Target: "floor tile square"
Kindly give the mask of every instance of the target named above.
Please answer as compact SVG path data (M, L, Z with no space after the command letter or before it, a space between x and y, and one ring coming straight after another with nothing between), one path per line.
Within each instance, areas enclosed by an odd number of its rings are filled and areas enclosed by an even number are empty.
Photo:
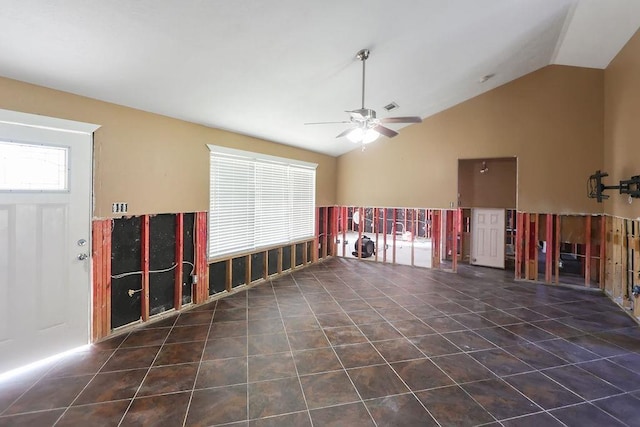
M360 368L355 368L347 370L348 373L363 399L367 399L408 392L407 388L392 369L386 365L379 365Z
M80 405L133 398L147 372L147 369L139 369L135 370L110 372L98 374L93 378L74 402L74 405Z
M253 383L249 383L249 415L250 419L259 418L299 411L307 409L298 378L283 379Z
M205 361L201 362L196 381L195 388L199 389L224 386L247 383L247 358L242 358L225 359Z
M233 386L198 390L194 391L187 416L185 426L197 426L221 424L247 420L247 384Z
M334 327L323 329L328 339L333 346L337 346L342 345L359 343L366 342L367 338L363 335L357 327L353 326L349 326L345 327Z
M204 341L199 341L195 342L191 342L171 344L165 344L160 350L153 364L155 366L170 365L182 363L189 363L198 362L201 360L205 343Z
M291 377L295 377L297 374L293 358L289 352L263 355L253 356L248 357L248 378L249 382L268 380Z
M313 409L360 401L360 399L349 378L345 372L341 370L336 371L305 376L299 377L309 409Z
M137 396L145 396L157 394L161 394L191 390L194 386L199 364L195 363L188 364L172 365L154 368L149 370L138 392Z
M247 357L247 336L237 336L239 337L219 338L211 338L206 343L203 355L203 360L207 360L222 359L234 357Z
M270 354L284 352L290 350L288 341L286 336L283 332L279 334L273 334L249 336L248 339L248 355Z
M117 426L121 420L126 411L129 406L130 400L125 400L115 401L79 406L75 406L68 409L60 420L54 425L62 427L93 426ZM44 425L48 425L44 423L34 423L33 426ZM0 424L2 424L2 419L0 419Z

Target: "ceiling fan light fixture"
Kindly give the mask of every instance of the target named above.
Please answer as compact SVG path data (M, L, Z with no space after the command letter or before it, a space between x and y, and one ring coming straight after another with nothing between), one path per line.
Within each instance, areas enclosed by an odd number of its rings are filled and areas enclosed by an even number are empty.
M350 132L346 135L349 140L355 143L369 144L377 139L380 135L378 132L370 128L366 129L366 130L360 127L356 127Z

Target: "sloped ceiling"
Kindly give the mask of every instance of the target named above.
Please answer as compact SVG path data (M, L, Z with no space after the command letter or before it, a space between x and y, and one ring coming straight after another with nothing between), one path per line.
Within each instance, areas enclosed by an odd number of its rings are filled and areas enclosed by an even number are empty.
M136 0L113 0L97 2L82 0L0 0L0 75L69 92L332 155L339 155L358 147L344 138L335 138L347 125L303 125L307 122L348 120L346 111L361 107L361 64L354 56L361 48L369 48L372 54L367 62L366 107L378 111L378 117L416 115L426 117L552 63L604 69L640 26L640 1L634 0L366 0L308 2L297 0ZM382 106L395 101L400 107L388 114ZM496 75L482 84L480 79L487 75Z

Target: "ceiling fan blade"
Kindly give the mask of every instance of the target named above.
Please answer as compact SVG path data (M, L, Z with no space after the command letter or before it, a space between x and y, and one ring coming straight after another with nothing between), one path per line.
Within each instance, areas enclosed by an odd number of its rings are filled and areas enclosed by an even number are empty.
M315 125L332 124L339 124L352 123L349 121L331 121L329 122L314 122L304 123L304 125Z
M348 134L356 128L349 128L337 135L336 138L340 138L347 135Z
M378 126L373 127L373 130L377 131L377 132L390 138L394 137L399 134L398 133L398 132L380 125L376 125Z
M405 117L391 117L379 119L381 123L421 123L422 121L421 117L415 116L409 116Z

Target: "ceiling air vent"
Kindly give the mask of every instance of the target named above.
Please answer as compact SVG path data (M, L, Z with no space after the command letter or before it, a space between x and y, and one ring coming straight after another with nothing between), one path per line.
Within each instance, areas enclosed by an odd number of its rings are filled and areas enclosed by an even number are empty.
M394 102L391 102L383 107L385 110L390 111L394 110L400 107Z

